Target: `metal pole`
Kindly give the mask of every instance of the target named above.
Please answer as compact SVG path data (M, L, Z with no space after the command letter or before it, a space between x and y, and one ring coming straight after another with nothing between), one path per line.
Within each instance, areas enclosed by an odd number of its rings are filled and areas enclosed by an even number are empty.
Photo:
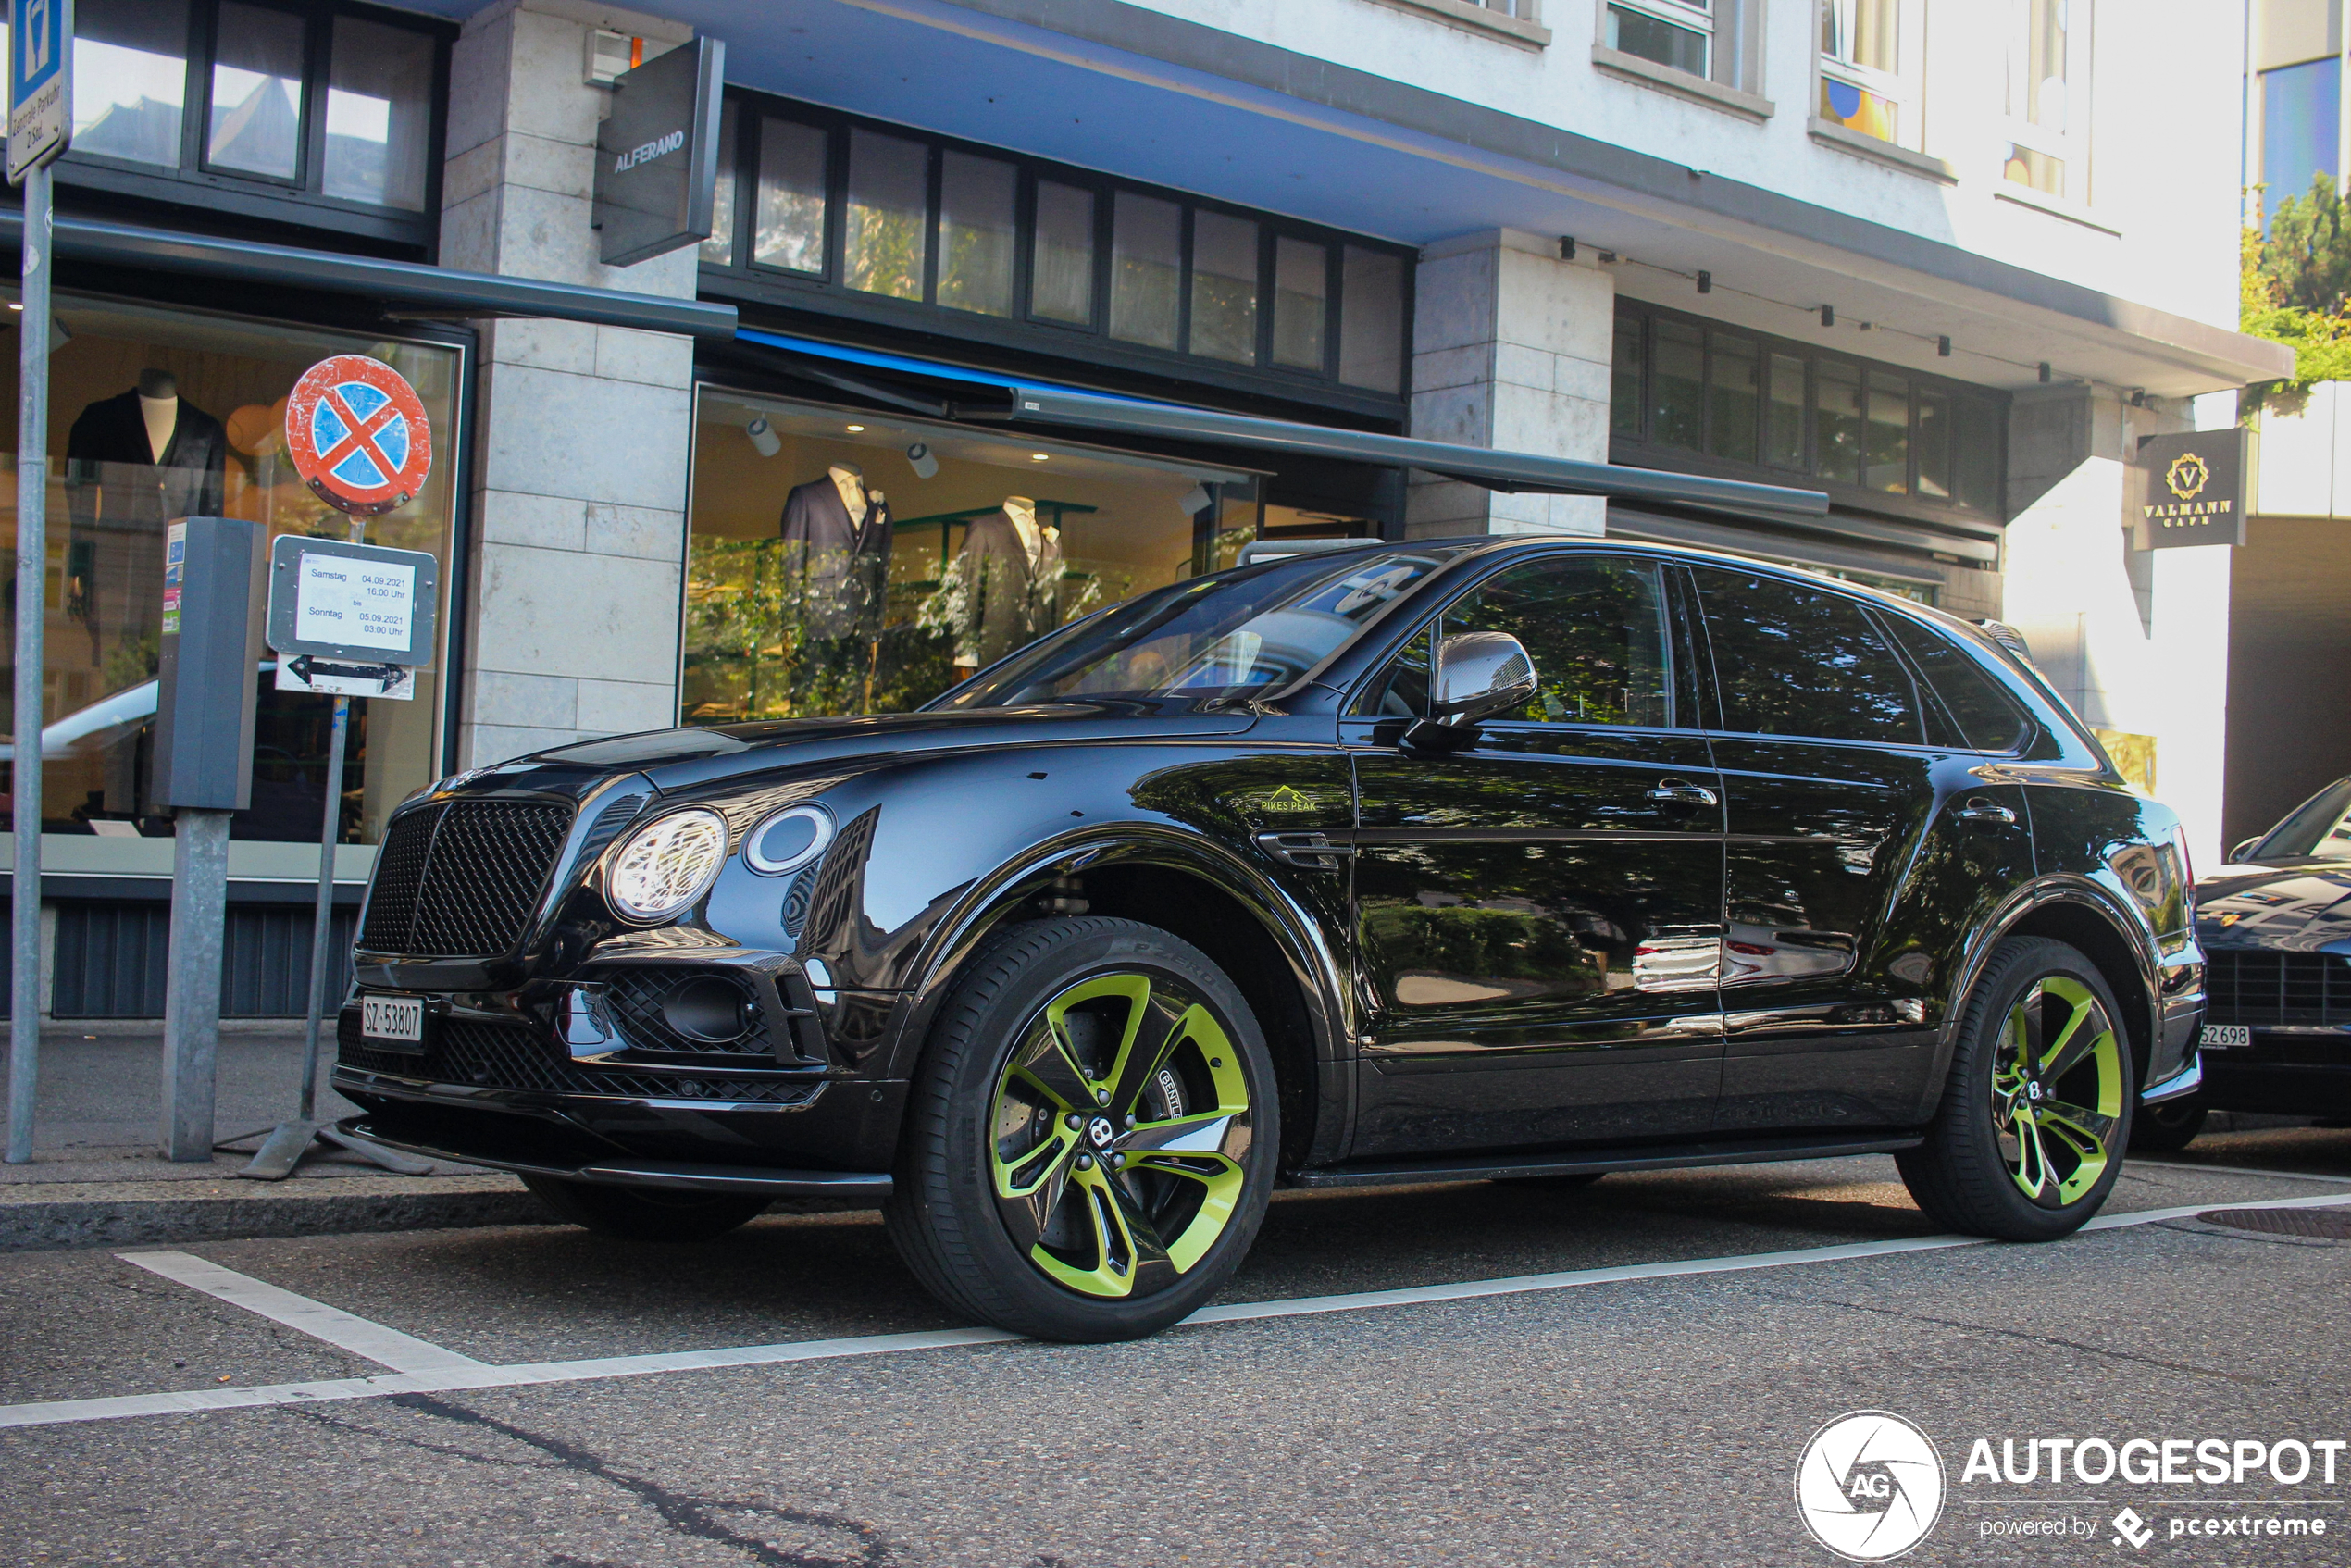
M326 784L326 805L312 944L305 1025L305 1048L297 1120L305 1123L316 1122L316 1093L330 943L335 853L340 833L340 814L350 700L339 695L334 701Z
M31 1160L42 995L41 931L42 728L44 663L46 451L51 292L52 169L46 162L28 172L23 186L22 288L19 327L20 384L18 454L16 616L13 729L13 864L10 1039L6 1163L22 1164Z
M177 1162L210 1162L214 1151L217 1057L224 941L226 881L230 811L183 807L176 813L174 859L175 893L170 915L165 1021L164 1105L160 1142L165 1158Z

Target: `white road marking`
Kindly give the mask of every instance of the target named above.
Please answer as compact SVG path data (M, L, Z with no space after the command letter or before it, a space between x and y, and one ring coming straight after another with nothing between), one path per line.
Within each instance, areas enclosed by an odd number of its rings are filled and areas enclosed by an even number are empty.
M1 1428L483 1388L530 1386L720 1367L759 1365L1019 1341L1022 1337L995 1329L971 1328L499 1366L475 1362L223 1269L217 1273L271 1295L274 1319L314 1334L313 1321L346 1333L352 1324L445 1359L441 1369L399 1372L380 1376L0 1406ZM1184 1319L1185 1326L1437 1302L1648 1279L1707 1275L1991 1245L1982 1238L1947 1235L1735 1256L1581 1270L1399 1289L1211 1307ZM2097 1216L2082 1227L2085 1232L2117 1229L2194 1216L2216 1208L2269 1209L2351 1206L2351 1195L2320 1195L2245 1202L2208 1201L2192 1205ZM126 1254L133 1262L173 1256L207 1271L216 1268L186 1254ZM222 1299L253 1304L223 1290L214 1290Z
M2187 1161L2142 1159L2131 1163L2151 1168L2203 1172L2319 1183L2351 1184L2351 1176L2258 1168L2207 1164Z
M476 1360L251 1277L180 1251L117 1253L122 1260L403 1373L435 1374L484 1365Z

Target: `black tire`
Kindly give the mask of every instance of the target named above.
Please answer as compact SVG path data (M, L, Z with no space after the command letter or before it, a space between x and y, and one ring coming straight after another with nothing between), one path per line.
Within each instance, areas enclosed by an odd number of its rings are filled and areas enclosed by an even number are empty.
M885 1225L900 1253L926 1288L956 1313L1035 1338L1086 1343L1142 1338L1180 1320L1213 1297L1247 1252L1268 1204L1279 1147L1278 1096L1271 1058L1247 1001L1212 960L1171 933L1123 918L1071 917L1015 925L970 959L940 1009L914 1077ZM1131 1011L1133 1040L1153 1039L1157 1065L1105 1045L1110 1031L1091 1023L1084 1042L1072 1015L1096 1004ZM1152 1137L1188 1116L1202 1128L1184 1151L1156 1149ZM1135 997L1069 1000L1092 986L1139 985ZM1018 1178L1033 1196L1000 1197L999 1183ZM1176 1019L1162 1031L1142 1028L1151 1016ZM1050 1008L1062 1008L1060 1033L1046 1023ZM1050 1049L1054 1039L1069 1040L1069 1055Z
M2209 1110L2199 1096L2191 1095L2150 1105L2139 1105L2129 1145L2133 1153L2172 1153L2185 1149L2201 1132Z
M2046 939L2017 938L2001 942L1967 999L1940 1105L1923 1144L1896 1156L1906 1185L1922 1211L1947 1228L2011 1241L2048 1240L2070 1235L2097 1213L2117 1179L2131 1136L2138 1075L2112 992L2096 967L2076 948ZM2073 1007L2076 994L2094 999L2104 1016L2106 1043L2061 1073L2044 1070L2061 1064L2045 1020ZM2035 1043L2017 1053L2010 1020L2021 1013ZM2028 1071L2009 1067L2020 1054L2036 1054L2045 1045L2052 1049L2038 1069ZM2084 1085L2095 1079L2097 1105L2085 1105ZM2081 1151L2088 1142L2103 1150L2096 1164ZM2085 1013L2083 1028L2096 1031L2098 1019Z
M587 1183L535 1175L522 1176L526 1187L558 1218L602 1235L635 1240L661 1242L696 1242L709 1240L736 1229L765 1212L771 1201L755 1195L690 1192Z

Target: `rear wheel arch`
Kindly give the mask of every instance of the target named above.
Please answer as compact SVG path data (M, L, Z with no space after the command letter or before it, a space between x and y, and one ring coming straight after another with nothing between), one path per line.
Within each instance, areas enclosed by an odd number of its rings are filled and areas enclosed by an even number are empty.
M1922 1123L1933 1118L1940 1101L1957 1034L1978 980L1999 943L2013 937L2040 937L2068 943L2090 960L2115 996L2131 1056L2133 1092L2143 1086L2154 1042L2153 958L2131 933L2127 916L2093 893L2081 889L2039 887L2023 890L1983 928L1971 945L1947 1006L1927 1096L1914 1119Z
M1088 914L1129 919L1164 930L1199 949L1221 968L1247 1000L1263 1032L1280 1089L1283 1170L1336 1157L1344 1128L1344 973L1325 942L1339 933L1317 933L1312 919L1252 872L1210 846L1171 834L1056 848L1005 870L938 940L915 971L919 977L891 1053L890 1077L913 1074L941 1003L964 968L992 935L1011 924L1065 912L1046 907L1048 900L1066 896L1054 884L1069 875Z

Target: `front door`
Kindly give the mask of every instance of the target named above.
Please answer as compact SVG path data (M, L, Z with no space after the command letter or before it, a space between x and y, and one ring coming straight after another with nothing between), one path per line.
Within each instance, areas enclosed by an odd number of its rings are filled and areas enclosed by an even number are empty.
M1355 841L1355 927L1360 974L1371 1011L1353 1158L1549 1148L1705 1131L1716 1096L1721 1045L1714 978L1723 880L1721 789L1696 718L1697 667L1669 571L1650 560L1564 553L1508 567L1459 600L1413 643L1343 730L1355 757L1360 804ZM1444 634L1504 630L1522 641L1536 666L1539 691L1526 707L1486 721L1474 746L1445 755L1406 753L1394 737L1422 701L1430 651Z

